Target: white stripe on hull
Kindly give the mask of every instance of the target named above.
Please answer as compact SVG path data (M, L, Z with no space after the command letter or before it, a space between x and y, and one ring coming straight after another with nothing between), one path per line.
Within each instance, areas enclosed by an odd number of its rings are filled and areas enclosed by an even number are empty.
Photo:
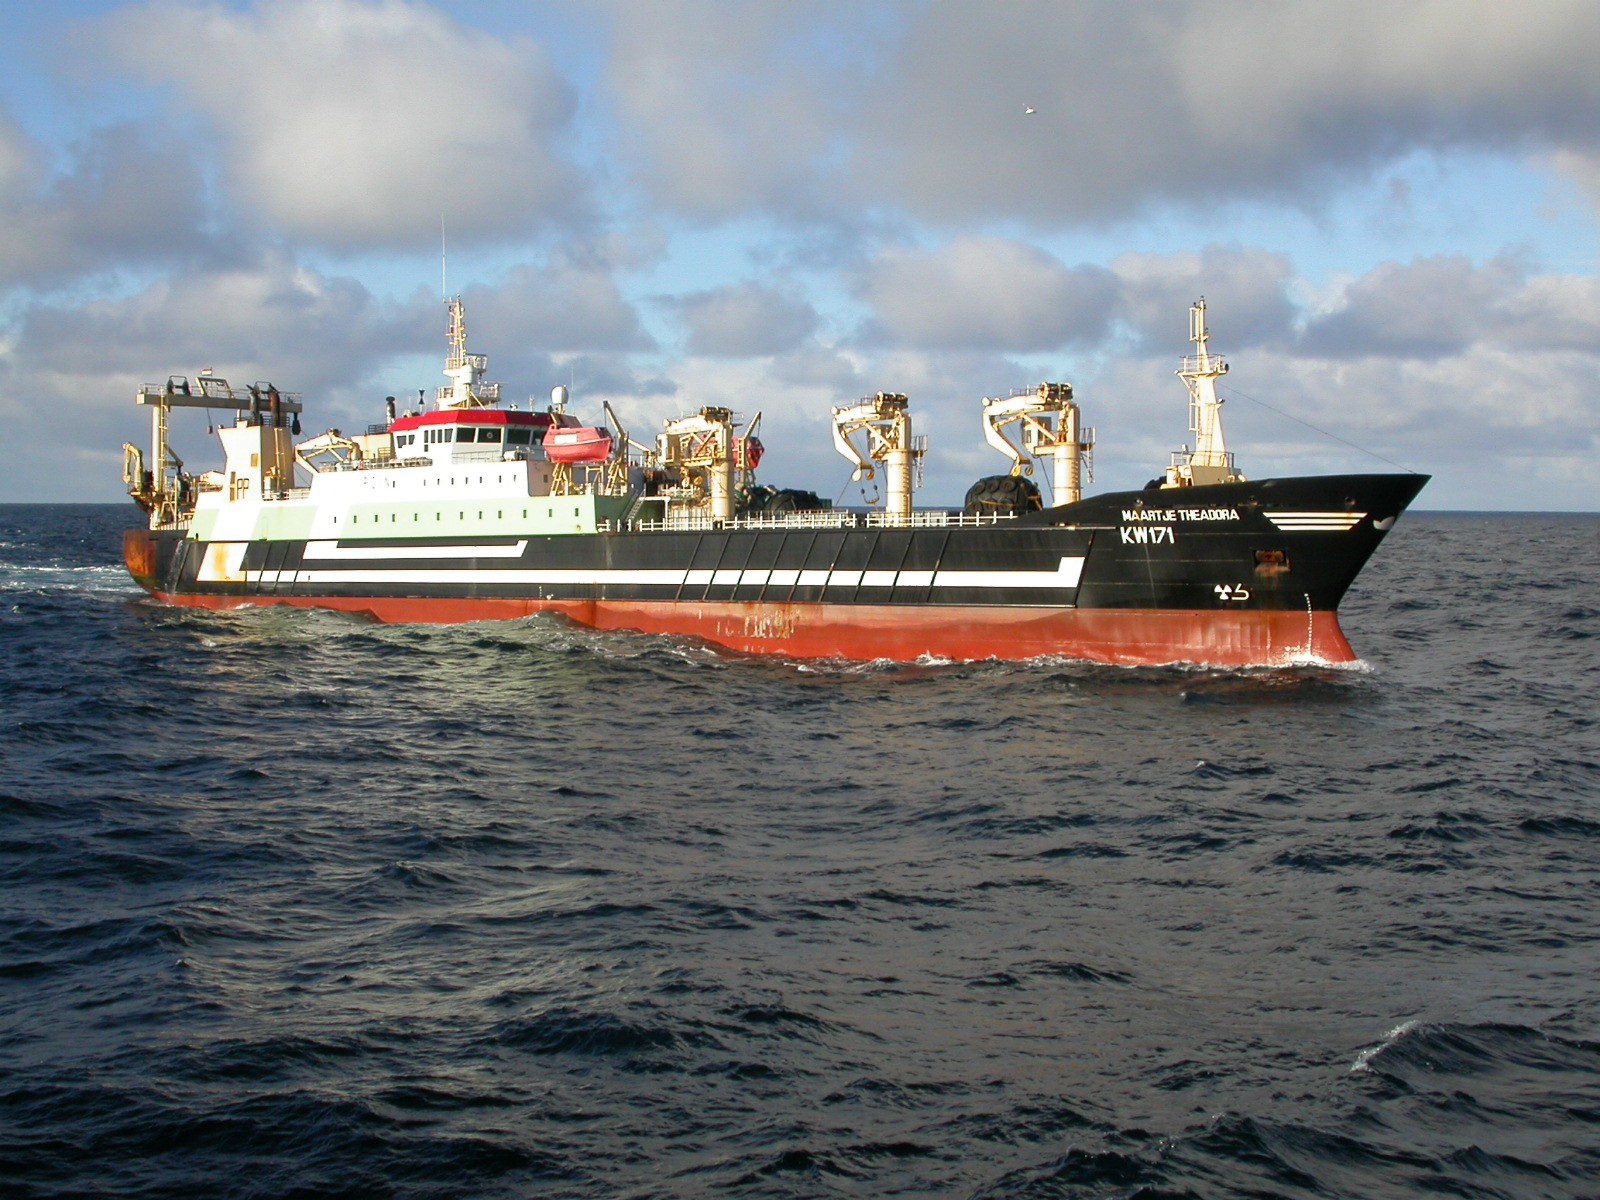
M371 569L301 569L294 578L297 584L491 584L592 586L638 585L669 587L719 585L788 587L794 585L851 588L924 587L982 589L1075 589L1082 574L1083 557L1062 557L1056 571L811 571L636 569L530 569L486 570L455 568L377 570ZM276 571L245 572L250 583L277 582ZM407 550L430 549L430 557L443 557L436 548L403 547ZM500 552L510 547L489 547Z
M1344 511L1318 512L1282 511L1265 514L1270 522L1281 531L1296 532L1317 531L1340 532L1351 530L1367 515L1363 512L1348 512Z
M356 546L342 546L331 540L311 541L306 544L304 557L308 560L383 560L404 559L519 558L525 551L528 541L524 539L512 544L478 545L458 544L427 546L405 545L383 546L378 545Z

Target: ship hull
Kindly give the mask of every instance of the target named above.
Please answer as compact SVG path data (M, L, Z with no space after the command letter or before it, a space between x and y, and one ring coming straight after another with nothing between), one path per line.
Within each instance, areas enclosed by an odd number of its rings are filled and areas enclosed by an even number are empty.
M1426 481L1422 476L1365 475L1298 478L1168 491L1111 494L992 525L919 528L751 528L441 539L418 535L200 542L179 531L133 531L125 554L132 576L163 602L207 608L276 604L357 612L385 622L459 622L555 613L587 627L695 637L744 653L871 660L1026 658L1054 655L1121 665L1192 663L1231 667L1354 660L1335 611L1345 591L1398 516Z

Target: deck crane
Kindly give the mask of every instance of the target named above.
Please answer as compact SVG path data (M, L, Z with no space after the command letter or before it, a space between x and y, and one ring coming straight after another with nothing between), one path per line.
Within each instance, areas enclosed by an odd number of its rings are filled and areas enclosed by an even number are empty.
M658 459L663 466L676 469L682 473L685 483L702 490L709 499L709 516L716 521L729 521L734 518L736 503L734 484L735 458L733 443L733 412L726 407L705 406L698 413L667 422L658 439Z
M614 430L613 451L604 468L601 487L604 495L627 495L629 483L629 468L633 444L626 429L609 402L602 400L602 406L609 428Z
M1012 459L1012 476L1032 475L1033 464L1029 457L1050 458L1053 464L1053 502L1058 505L1080 501L1083 476L1093 479L1092 460L1094 430L1083 427L1070 384L1045 382L1033 390L1004 397L983 398L984 437L990 445ZM1020 446L1006 435L1007 426L1019 426Z
M921 464L926 452L926 437L913 437L907 397L903 394L881 393L852 405L833 408L833 438L839 453L854 465L852 481L874 479L874 462L883 462L886 470L886 516L892 521L909 521L912 509L912 492L921 482ZM865 452L853 440L853 435L864 430L868 434Z
M738 478L737 486L740 494L749 495L755 487L755 472L764 453L764 447L757 435L764 414L759 410L745 427L744 432L733 441L733 449Z

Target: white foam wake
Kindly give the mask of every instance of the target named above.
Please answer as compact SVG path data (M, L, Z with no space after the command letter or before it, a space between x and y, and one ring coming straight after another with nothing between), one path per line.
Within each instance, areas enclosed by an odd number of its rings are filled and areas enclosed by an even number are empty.
M1350 1067L1350 1073L1364 1073L1369 1071L1371 1061L1419 1024L1418 1019L1410 1019L1388 1031L1381 1041L1360 1051Z

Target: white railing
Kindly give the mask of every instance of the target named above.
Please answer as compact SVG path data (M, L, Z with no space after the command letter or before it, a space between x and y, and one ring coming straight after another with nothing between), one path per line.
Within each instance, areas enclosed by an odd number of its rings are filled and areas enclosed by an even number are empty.
M336 471L360 471L418 467L431 465L428 459L419 457L396 458L386 453L360 459L348 459L320 469L318 473L329 470Z
M527 459L530 453L530 447L514 447L506 450L501 444L491 448L487 443L484 449L475 450L455 450L448 458L448 463L473 462L494 462L521 461ZM441 463L434 465L445 465Z
M701 516L676 516L661 520L627 522L626 526L629 530L639 532L687 531L703 531L717 529L795 529L850 528L856 526L856 514L821 510L778 515L752 516L722 520Z
M489 406L498 402L500 394L500 383L481 381L469 386L472 397L479 402L479 406ZM446 404L454 398L455 393L453 384L436 388L436 398L442 404ZM484 356L468 356L481 358Z
M1203 453L1197 450L1192 450L1186 445L1178 450L1170 452L1170 465L1174 468L1182 468L1196 466L1222 466L1231 474L1237 474L1235 455L1231 451L1219 456L1214 452Z
M777 515L756 515L721 521L706 516L676 516L664 520L632 521L601 521L601 530L613 532L664 532L705 531L721 529L800 529L907 528L957 528L987 526L1015 519L1016 514L968 514L938 510L914 512L907 517L899 517L879 512L861 513L827 510L816 510Z
M969 514L939 510L924 510L901 516L878 512L870 512L864 515L864 526L871 528L932 528L984 526L1015 519L1015 513Z

